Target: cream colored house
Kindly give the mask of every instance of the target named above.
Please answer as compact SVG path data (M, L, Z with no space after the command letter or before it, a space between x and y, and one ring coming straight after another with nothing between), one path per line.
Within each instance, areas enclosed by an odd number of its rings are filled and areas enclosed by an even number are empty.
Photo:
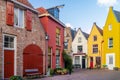
M75 30L71 29L71 27L66 27L64 30L64 42L65 46L64 44L64 51L65 49L66 53L71 54L72 52L72 42L75 36L76 32Z
M76 35L72 43L72 49L73 53L72 51L73 59L73 65L80 65L82 69L83 68L87 68L87 57L86 59L87 52L87 40L89 35L88 34L84 32L79 28L77 31Z

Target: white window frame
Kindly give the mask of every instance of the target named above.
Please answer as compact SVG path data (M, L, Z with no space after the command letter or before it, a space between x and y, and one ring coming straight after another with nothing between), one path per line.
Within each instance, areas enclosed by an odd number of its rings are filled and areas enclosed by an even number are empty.
M74 62L75 60L74 64L80 64L80 56L75 56L75 59ZM76 60L76 58L77 58L77 59Z
M13 37L14 41L13 44L13 48L7 47L4 46L4 49L10 50L14 50L15 48L15 37L10 35L4 35L4 38L6 37L5 36L12 37ZM3 38L4 42L5 42L5 39L4 40ZM4 43L3 42L3 44L4 44Z
M109 31L113 30L112 29L112 25L110 23L108 26Z
M92 53L98 53L98 44L93 44L92 47ZM93 49L97 49L97 52L94 52ZM94 45L97 45L97 47L94 47Z
M17 60L16 62L17 58L17 53L16 55L17 51L16 47L17 49L16 45L17 47L17 41L16 43L17 39L16 36L7 34L3 34L3 52L2 50L3 54L4 57L4 50L7 50L5 49L10 50L14 50L14 75L17 75ZM5 48L4 45L4 38L5 36L9 36L14 37L14 48L10 49L11 48ZM2 67L2 78L6 78L4 76L4 58L3 56Z
M17 13L18 21L18 26L17 24L16 26L14 21L14 26L20 28L24 28L25 23L24 25L25 22L24 19L24 10L17 7L15 7L14 6L14 16L15 14L15 8L17 9L17 11L18 15ZM20 16L19 15L21 9L23 12L23 25L21 27L20 25L20 21L19 20ZM14 17L15 20L15 16Z
M111 36L108 40L108 46L109 49L113 48L113 38ZM109 44L110 42L110 38L112 38L112 44ZM110 48L110 46L111 46L111 47Z

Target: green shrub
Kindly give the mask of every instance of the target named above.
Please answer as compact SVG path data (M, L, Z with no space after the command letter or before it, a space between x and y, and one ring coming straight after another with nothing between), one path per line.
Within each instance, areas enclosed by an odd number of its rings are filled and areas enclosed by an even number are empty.
M65 68L69 70L70 73L72 70L72 66L73 68L72 64L72 60L71 56L69 56L64 50L63 53L63 58L65 66Z
M107 68L107 65L105 64L104 63L103 68Z
M11 75L10 80L23 80L21 76L12 76Z
M54 75L54 70L52 69L50 69L50 74L51 76Z
M120 69L117 67L112 68L117 71Z
M54 73L58 75L62 75L61 74L63 75L68 73L68 70L64 68L56 68L55 70L54 68Z

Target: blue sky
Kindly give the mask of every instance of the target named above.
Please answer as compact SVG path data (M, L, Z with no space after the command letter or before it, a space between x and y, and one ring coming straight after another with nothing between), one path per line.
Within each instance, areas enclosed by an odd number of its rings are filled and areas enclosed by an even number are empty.
M72 27L73 29L76 28L80 28L84 31L88 33L89 33L92 27L94 21L95 22L96 22L99 27L103 28L103 27L105 23L109 8L109 6L113 6L115 10L116 10L120 11L120 4L119 0L29 0L34 7L34 8L43 7L47 9L48 8L50 8L58 5L65 4L64 8L61 8L60 11L60 19L63 23L68 25Z

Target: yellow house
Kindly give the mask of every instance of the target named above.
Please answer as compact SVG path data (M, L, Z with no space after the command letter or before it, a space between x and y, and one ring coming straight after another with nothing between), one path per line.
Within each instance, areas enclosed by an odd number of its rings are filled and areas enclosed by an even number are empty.
M115 67L116 67L120 68L120 12L115 10L114 11L112 6L111 8L110 6L108 15L106 21L106 22L103 29L104 37L103 36L104 41L103 45L104 45L103 47L104 49L102 57L103 57L102 65L107 65L108 69L112 69L111 70Z
M102 45L103 41L103 33L102 29L97 26L95 22L92 27L92 29L89 36L88 41L88 58L87 56L88 60L88 67L93 68L102 66L101 65L101 61L102 51L102 47L103 43Z

